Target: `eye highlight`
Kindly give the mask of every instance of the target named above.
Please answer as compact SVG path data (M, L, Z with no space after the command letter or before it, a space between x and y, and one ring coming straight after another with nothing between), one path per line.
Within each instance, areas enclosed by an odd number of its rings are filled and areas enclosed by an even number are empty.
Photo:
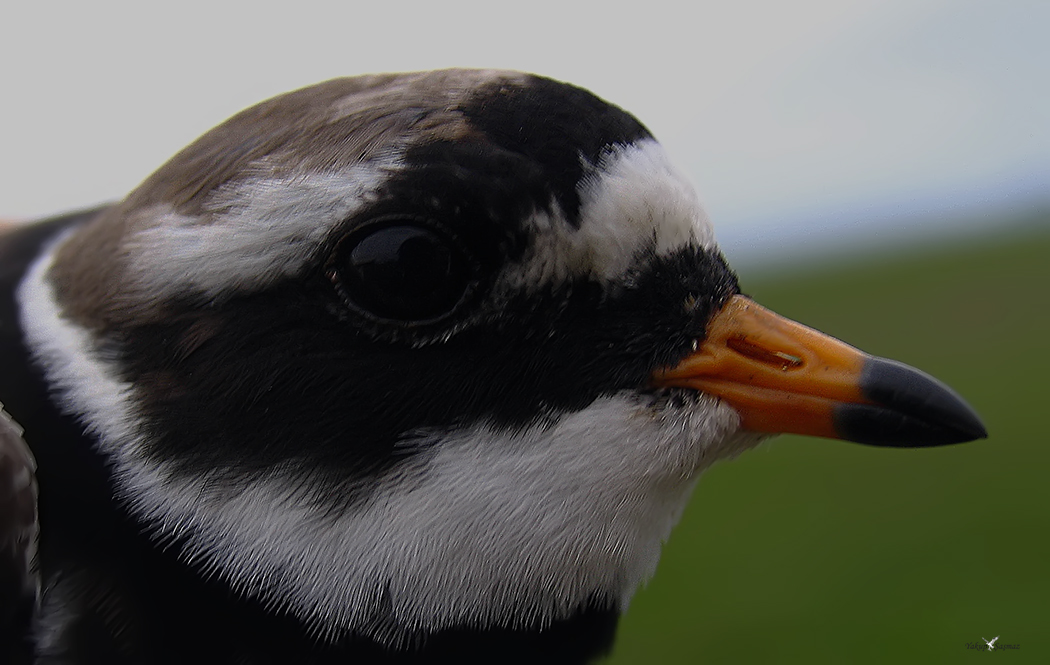
M452 236L435 224L413 218L394 218L374 222L352 233L340 242L328 267L328 273L342 296L350 306L374 318L407 323L418 323L438 320L453 312L472 289L473 261Z

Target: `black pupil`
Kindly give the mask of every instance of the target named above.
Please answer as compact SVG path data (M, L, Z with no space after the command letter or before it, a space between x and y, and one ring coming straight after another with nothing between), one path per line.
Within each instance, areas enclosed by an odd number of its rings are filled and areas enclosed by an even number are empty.
M409 321L435 319L452 310L462 298L469 284L466 260L449 240L430 229L414 225L400 225L381 228L363 237L353 245L346 260L345 286L353 303L381 318Z

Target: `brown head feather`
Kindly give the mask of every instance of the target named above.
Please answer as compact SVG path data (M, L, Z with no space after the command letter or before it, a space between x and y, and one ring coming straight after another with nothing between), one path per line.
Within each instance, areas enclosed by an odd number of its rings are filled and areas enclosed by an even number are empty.
M231 184L256 176L277 177L311 173L336 173L353 165L381 159L418 143L464 138L473 131L458 108L479 87L499 80L516 81L525 76L521 73L480 70L447 70L431 72L375 75L336 79L281 95L244 110L197 139L151 175L122 202L102 212L63 244L51 274L66 314L89 328L103 330L156 315L156 309L127 292L128 233L152 225L159 210L190 217L203 224L212 223L215 209L209 206L214 194Z

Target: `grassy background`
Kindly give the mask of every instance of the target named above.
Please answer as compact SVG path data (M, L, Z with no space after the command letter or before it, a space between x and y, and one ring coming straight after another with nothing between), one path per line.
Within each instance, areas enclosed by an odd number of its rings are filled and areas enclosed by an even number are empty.
M1006 662L1050 662L1050 449L1047 432L1050 362L1050 223L1020 235L907 255L894 254L778 276L743 276L743 288L766 306L870 352L910 363L953 385L981 414L991 435L987 441L940 448L913 450L883 449L813 438L783 437L705 474L685 515L666 548L656 578L633 600L609 663L816 663L959 662L992 658ZM1021 650L993 654L965 648L966 643L1000 635L999 643L1021 645Z

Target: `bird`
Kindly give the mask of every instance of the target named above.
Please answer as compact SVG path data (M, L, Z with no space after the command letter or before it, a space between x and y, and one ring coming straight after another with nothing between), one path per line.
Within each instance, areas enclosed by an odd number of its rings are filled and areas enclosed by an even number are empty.
M989 641L982 637L982 641L986 642L989 652L995 649L994 643L1000 638L997 636Z
M280 95L236 114L183 149L119 202L5 229L0 236L0 398L11 418L0 451L11 487L18 472L32 523L20 525L19 567L0 559L24 595L1 633L13 663L269 663L590 662L611 649L619 616L658 563L659 552L704 469L786 431L890 447L937 446L986 437L979 416L950 388L915 368L872 356L765 309L744 294L692 185L643 123L624 110L575 85L517 71L455 69L339 78Z

